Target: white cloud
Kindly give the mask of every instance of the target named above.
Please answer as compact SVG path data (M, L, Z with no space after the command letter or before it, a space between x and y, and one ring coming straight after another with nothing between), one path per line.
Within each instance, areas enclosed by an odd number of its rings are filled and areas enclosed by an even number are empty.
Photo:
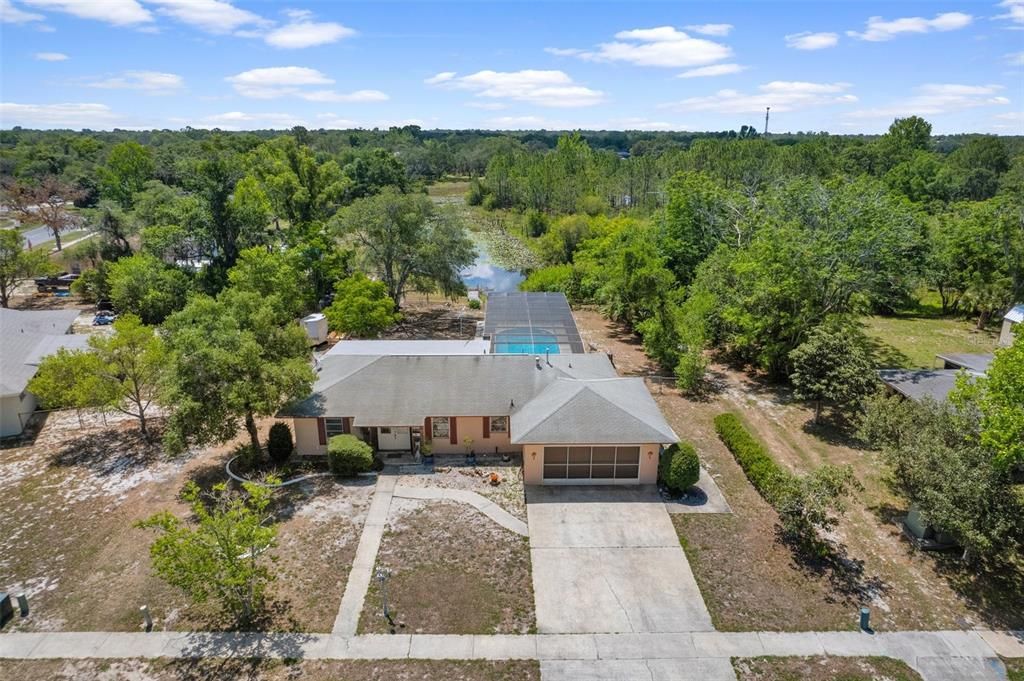
M579 56L587 51L579 48L567 48L545 47L543 51L556 56Z
M1010 112L999 114L993 117L999 120L1004 120L1013 122L1017 121L1024 122L1024 111L1017 111L1013 112Z
M838 34L830 32L803 32L784 36L787 47L803 50L818 50L833 47L838 44L839 37Z
M456 72L442 72L424 80L424 83L430 85L435 85L452 80L456 76Z
M97 80L87 83L89 87L105 89L126 89L142 91L147 94L161 95L170 94L180 89L185 85L182 77L176 74L151 71L126 71L119 75L107 79Z
M785 112L802 110L831 105L851 103L857 101L856 96L847 92L850 87L850 83L818 83L795 81L774 81L758 86L759 93L745 93L730 89L719 90L714 95L688 98L678 102L662 105L662 107L682 111L708 111L720 113L763 113L767 107L771 107L772 111Z
M106 0L99 2L76 0L22 0L26 4L42 9L67 13L80 18L98 20L118 26L128 26L146 23L153 21L152 14L135 0Z
M45 16L38 14L24 11L14 6L10 0L0 0L0 22L5 23L20 24L44 20Z
M553 129L561 127L542 117L530 115L522 116L506 116L494 118L487 121L487 124L495 129L537 129L542 128Z
M360 90L349 93L341 93L330 90L318 90L314 91L299 93L296 95L308 101L319 102L337 102L358 103L379 102L388 100L389 96L385 93L378 90Z
M68 60L69 58L66 54L55 52L39 52L34 54L34 58L41 61L58 62Z
M934 31L949 31L964 28L972 22L973 16L959 12L938 13L932 20L921 17L909 17L886 21L882 17L876 16L868 18L865 32L847 31L848 36L867 41L876 42L891 40L901 34L908 33L928 33Z
M306 124L305 120L292 114L284 113L250 113L238 111L231 111L202 118L196 123L192 123L193 127L206 128L218 128L226 130L261 129L285 129Z
M747 67L742 65L731 63L700 67L683 72L676 77L681 78L687 78L708 77L733 74L738 73L747 69Z
M36 128L61 127L78 129L85 128L109 128L114 126L119 117L106 105L97 103L31 104L23 104L3 101L0 105L0 128L7 128L15 126L23 126Z
M289 10L285 13L293 20L289 23L274 29L267 33L264 39L266 43L272 46L287 49L298 49L332 43L355 35L357 31L335 22L312 22L312 13L305 10Z
M288 96L295 97L315 102L336 102L361 103L385 101L389 98L387 94L377 90L359 90L349 93L341 93L328 89L307 89L307 86L332 85L335 81L316 69L295 66L281 67L257 68L228 77L225 80L231 83L238 94L253 99L273 99Z
M333 80L317 70L305 67L290 66L252 69L224 79L231 83L238 94L247 97L261 99L269 99L296 93L301 86L334 84Z
M486 70L458 78L455 74L442 73L438 76L448 76L434 82L438 86L475 92L478 97L519 101L546 107L565 108L593 106L605 100L604 93L575 83L568 74L557 70L524 70L513 72L500 72Z
M683 126L678 124L662 121L653 121L640 117L632 117L628 118L612 119L609 123L608 128L612 129L654 131L676 131L688 129L687 126Z
M612 62L619 61L641 66L670 67L687 67L709 64L729 57L733 53L728 46L701 38L693 38L671 26L663 26L653 28L628 30L616 33L614 41L599 44L595 50L548 48L549 53L575 56L589 61Z
M149 4L157 6L160 14L165 15L209 33L216 34L227 34L247 26L269 27L271 22L256 14L236 7L229 3L221 0L144 0Z
M690 25L685 26L686 29L699 34L714 36L727 36L735 26L725 23L708 23L710 24Z
M915 88L915 94L904 99L895 101L885 106L859 110L845 114L846 118L857 119L890 118L909 115L936 115L985 106L1003 106L1010 103L1009 99L999 94L1003 87L998 85L926 84Z
M1024 24L1024 0L1004 0L997 5L1007 9L1006 13L998 15L994 18L1001 19L1007 19L1014 23Z
M1024 51L1013 53L1004 55L1004 59L1005 59L1007 63L1013 66L1024 66Z

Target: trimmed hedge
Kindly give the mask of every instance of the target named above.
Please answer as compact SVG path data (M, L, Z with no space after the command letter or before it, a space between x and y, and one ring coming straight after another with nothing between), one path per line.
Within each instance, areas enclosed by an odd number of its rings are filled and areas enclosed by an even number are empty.
M735 413L723 413L714 418L714 424L717 434L736 459L757 491L772 505L776 505L785 487L791 483L794 477L779 466L771 457L763 445L747 431Z
M682 493L698 482L700 473L700 460L694 447L688 443L677 443L672 445L663 452L659 464L659 476L664 484L675 493Z
M374 463L373 450L371 446L354 436L347 434L332 436L328 441L328 464L331 471L337 475L344 477L351 477L363 472L369 472L373 467Z

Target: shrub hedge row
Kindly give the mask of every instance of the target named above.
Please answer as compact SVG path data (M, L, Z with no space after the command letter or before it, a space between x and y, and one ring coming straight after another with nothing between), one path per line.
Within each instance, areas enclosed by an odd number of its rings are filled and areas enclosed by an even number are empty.
M726 412L715 417L714 423L717 434L743 469L751 483L768 502L775 506L786 488L793 480L794 476L784 470L773 460L764 446L746 430L736 414Z

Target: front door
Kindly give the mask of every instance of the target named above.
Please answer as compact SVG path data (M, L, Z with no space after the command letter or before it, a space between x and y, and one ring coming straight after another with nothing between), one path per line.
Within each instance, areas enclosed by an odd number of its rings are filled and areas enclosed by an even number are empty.
M382 451L411 451L411 435L409 427L378 427L378 449Z

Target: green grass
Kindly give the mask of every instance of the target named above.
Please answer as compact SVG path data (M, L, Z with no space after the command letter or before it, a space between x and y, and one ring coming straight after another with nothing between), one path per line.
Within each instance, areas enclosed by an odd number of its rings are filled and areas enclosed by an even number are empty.
M876 363L880 368L932 368L936 366L935 355L941 353L991 353L995 348L998 335L995 331L988 329L981 331L975 330L973 321L956 317L901 315L888 317L874 316L863 318L864 331L872 345Z
M1005 658L1003 661L1007 669L1008 675L1008 681L1024 681L1024 658Z

